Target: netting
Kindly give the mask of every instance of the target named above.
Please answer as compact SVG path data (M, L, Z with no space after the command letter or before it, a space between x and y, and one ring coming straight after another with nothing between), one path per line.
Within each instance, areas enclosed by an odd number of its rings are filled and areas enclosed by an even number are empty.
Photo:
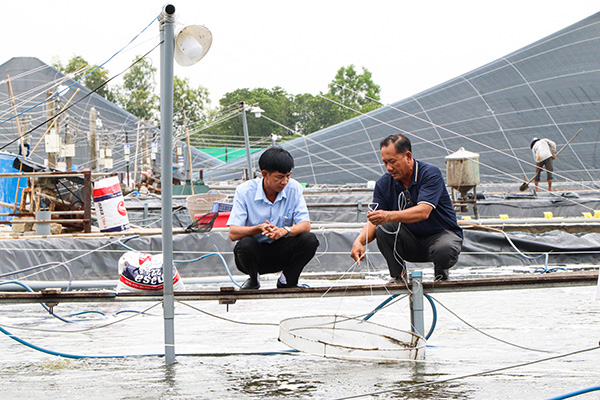
M297 350L311 354L326 357L353 360L385 362L408 361L420 360L424 359L426 342L424 338L413 333L373 323L365 320L339 315L324 315L289 318L280 322L279 340L285 344Z

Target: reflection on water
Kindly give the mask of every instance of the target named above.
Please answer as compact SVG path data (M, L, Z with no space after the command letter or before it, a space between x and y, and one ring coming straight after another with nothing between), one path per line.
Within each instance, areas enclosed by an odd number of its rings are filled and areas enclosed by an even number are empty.
M600 350L491 374L414 387L418 385L509 366L598 345L599 336L600 302L593 300L595 287L589 287L436 294L435 298L470 324L492 336L529 348L552 351L552 354L528 351L496 341L477 332L439 306L437 326L429 342L424 362L375 363L338 360L298 353L263 355L255 353L288 350L278 339L278 326L239 324L212 317L180 304L176 308L176 353L176 364L166 366L162 356L118 359L68 359L47 355L26 347L5 336L0 336L2 399L77 399L94 400L127 399L261 399L269 398L328 399L378 392L384 393L363 398L424 399L490 399L499 398L542 399L597 385ZM69 354L96 355L150 354L163 352L163 321L159 306L149 313L100 329L93 328L124 318L115 312L125 309L144 310L150 303L98 304L60 304L54 311L62 315L93 309L105 312L105 316L76 317L81 320L69 325L51 317L38 305L5 305L0 310L0 324L10 332L41 347ZM241 301L229 307L209 302L191 302L193 306L224 318L247 323L274 323L293 316L342 314L357 315L369 312L384 299L378 296L357 298L264 300ZM406 298L377 313L370 321L409 330L408 302ZM578 400L599 398L596 392L578 396ZM202 356L207 353L238 354L229 356ZM18 327L40 328L46 331L22 330ZM431 320L431 310L426 310L426 325Z

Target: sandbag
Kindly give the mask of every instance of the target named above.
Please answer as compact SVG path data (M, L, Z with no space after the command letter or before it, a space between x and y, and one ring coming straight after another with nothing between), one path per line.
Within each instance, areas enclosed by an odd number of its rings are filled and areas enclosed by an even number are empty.
M128 251L119 258L118 265L118 270L120 277L116 290L117 293L132 292L151 292L162 291L164 286L163 263L163 257L162 253L156 254L143 253L135 251ZM175 266L173 264L173 291L184 291L185 287Z

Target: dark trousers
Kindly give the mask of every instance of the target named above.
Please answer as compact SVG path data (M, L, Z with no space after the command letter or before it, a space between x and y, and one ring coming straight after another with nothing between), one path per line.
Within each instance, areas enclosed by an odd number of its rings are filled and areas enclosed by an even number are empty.
M237 268L242 272L254 277L258 274L274 273L281 271L285 276L288 285L297 285L299 277L303 269L314 256L319 243L315 235L309 232L304 232L299 235L286 238L282 238L271 243L262 243L252 236L245 237L238 241L234 248L234 255Z
M447 276L447 270L456 264L462 247L462 238L452 231L445 231L425 237L416 237L402 224L398 232L398 223L389 223L376 227L376 237L378 248L386 260L391 276L396 278L406 269L404 261L415 262L433 262L435 276Z

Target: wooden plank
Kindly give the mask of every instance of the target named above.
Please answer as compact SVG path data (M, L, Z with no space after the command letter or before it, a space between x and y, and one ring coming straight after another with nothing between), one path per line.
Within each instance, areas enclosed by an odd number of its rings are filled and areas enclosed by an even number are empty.
M405 286L400 284L380 284L378 285L359 285L279 289L238 290L232 287L223 287L218 290L191 290L183 292L175 292L175 299L185 301L216 300L225 304L231 304L238 300L293 298L308 298L381 295L408 294L409 292ZM515 275L498 277L457 280L438 282L422 282L425 294L451 292L458 292L496 290L507 290L575 286L590 286L595 285L598 279L598 271L581 271L579 272L560 272L544 274ZM0 303L31 303L42 302L46 303L75 302L117 302L162 301L162 294L132 293L125 293L117 294L112 291L85 291L54 293L26 292L0 292Z

